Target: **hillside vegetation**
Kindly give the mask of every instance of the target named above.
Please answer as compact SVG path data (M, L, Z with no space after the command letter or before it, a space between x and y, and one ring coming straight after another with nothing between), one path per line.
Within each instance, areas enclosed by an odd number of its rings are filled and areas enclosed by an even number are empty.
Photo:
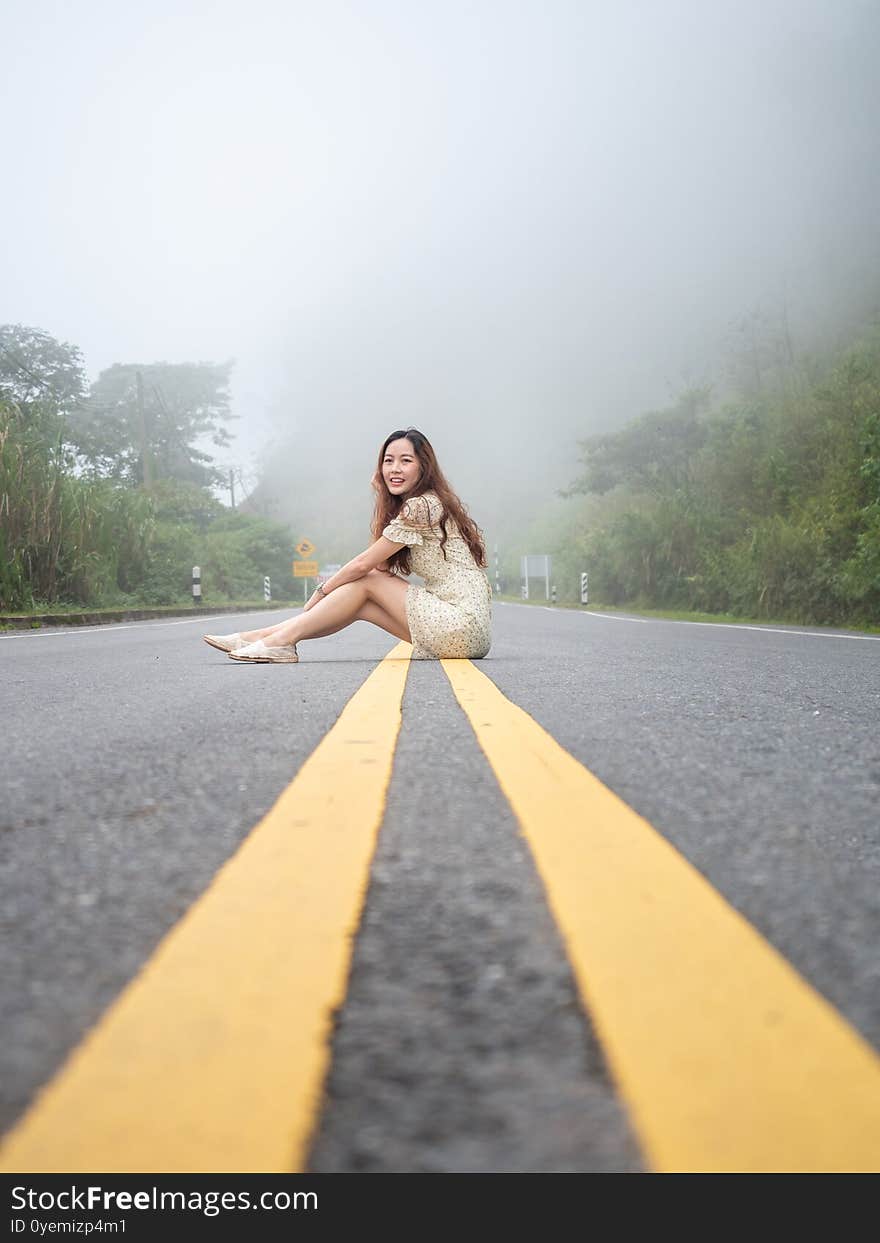
M66 604L91 606L172 604L190 598L192 566L200 565L204 599L209 602L261 598L263 574L271 575L276 593L290 589L293 538L286 526L222 506L210 488L220 478L208 455L194 447L198 437L213 433L216 444L226 443L221 421L228 417L228 366L205 364L114 366L87 390L79 351L37 330L7 324L0 328L0 610L17 610Z
M875 623L880 617L880 325L877 321L836 357L789 366L714 408L710 387L687 390L667 409L642 415L617 432L580 441L580 473L532 526L526 538L530 551L552 552L559 599L576 600L581 570L589 572L591 598L609 604L765 617L809 623Z
M880 318L835 353L794 358L790 342L768 362L759 341L751 339L736 381L719 402L710 386L690 388L665 409L644 414L619 430L579 441L578 472L565 489L530 516L514 504L504 532L502 573L508 588L517 581L521 553L550 551L559 600L577 600L581 571L590 574L591 599L612 605L730 614L824 624L872 624L880 620ZM222 506L211 490L221 478L208 455L194 447L209 434L219 446L227 442L229 364L116 365L87 390L79 351L33 328L0 326L0 608L17 609L66 602L79 605L168 604L188 598L192 565L200 564L206 600L257 598L267 573L280 590L289 591L293 533L282 523Z

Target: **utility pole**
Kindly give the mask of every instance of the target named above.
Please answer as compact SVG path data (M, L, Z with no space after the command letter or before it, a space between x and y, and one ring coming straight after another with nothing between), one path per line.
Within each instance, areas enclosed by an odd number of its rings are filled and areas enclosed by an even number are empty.
M138 421L142 463L143 483L145 489L150 490L152 486L152 470L149 450L147 445L143 376L139 369L136 373Z
M236 508L235 500L234 481L234 473L233 469L230 469L229 474L229 486L231 497L231 506L233 510Z

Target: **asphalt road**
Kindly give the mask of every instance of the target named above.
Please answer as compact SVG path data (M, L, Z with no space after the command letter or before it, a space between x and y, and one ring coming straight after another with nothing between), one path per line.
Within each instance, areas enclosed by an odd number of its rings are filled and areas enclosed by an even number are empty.
M10 1125L284 789L394 640L366 623L302 646L296 667L238 665L198 641L209 622L201 618L0 636L2 716L2 1125ZM640 1170L643 1161L606 1073L526 845L438 662L412 662L393 776L344 1009L334 1034L333 1062L310 1166L314 1171L535 1171ZM875 1047L880 1041L880 640L825 632L707 626L496 604L493 648L479 670L667 838Z

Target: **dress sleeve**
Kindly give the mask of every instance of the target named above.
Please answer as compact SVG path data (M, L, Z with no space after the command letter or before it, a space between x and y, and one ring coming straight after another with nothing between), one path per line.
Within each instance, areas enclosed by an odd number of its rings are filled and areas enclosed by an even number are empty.
M439 518L441 508L438 498L427 495L412 498L404 503L399 513L382 531L382 535L393 542L411 546L424 543L423 534L429 534Z

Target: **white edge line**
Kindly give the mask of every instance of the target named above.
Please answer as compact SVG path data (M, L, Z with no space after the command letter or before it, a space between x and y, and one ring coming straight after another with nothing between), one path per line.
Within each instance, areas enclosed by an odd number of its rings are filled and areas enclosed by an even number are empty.
M589 616L605 620L613 620L635 622L641 624L648 624L651 619L639 618L629 616L617 615L607 615L594 612L584 609L582 615Z
M0 632L0 642L4 639L22 639L44 637L69 637L75 635L102 633L118 629L143 628L159 628L184 624L207 623L227 617L261 615L265 612L272 613L289 611L282 609L274 610L259 610L252 613L214 615L171 621L132 621L124 623L93 626L69 626L64 629L46 630L36 630L24 633L10 633Z
M880 636L824 632L813 632L805 630L793 630L780 627L754 625L745 623L730 623L695 621L684 619L660 618L641 618L625 615L598 613L587 609L573 610L568 609L560 610L547 605L539 607L545 610L561 614L574 612L578 615L592 617L604 620L632 622L640 624L678 624L755 631L777 634L847 640L880 641ZM515 601L498 601L494 603L516 607L521 607Z
M606 620L615 620L635 622L639 624L647 624L649 620L655 620L619 615L606 615L592 612L585 609L577 610L578 615L591 616ZM531 607L538 607L545 611L549 611L558 615L574 612L576 610L565 609L547 605L541 606L532 605ZM511 601L493 601L494 605L517 607L526 607L517 602Z
M738 630L758 631L768 633L832 639L880 641L880 635L876 636L822 632L814 632L803 630L792 630L779 627L753 625L744 623L729 623L694 621L684 619L656 618L641 619L609 614L600 614L584 610L583 615L618 621L639 621L645 624L653 623L703 626L713 628L728 628Z
M834 639L873 641L880 641L880 635L876 636L822 632L814 632L803 630L792 630L776 627L751 625L743 623L721 623L690 621L683 619L650 619L659 621L666 620L671 621L675 624L694 625L757 631L776 634L783 634Z

